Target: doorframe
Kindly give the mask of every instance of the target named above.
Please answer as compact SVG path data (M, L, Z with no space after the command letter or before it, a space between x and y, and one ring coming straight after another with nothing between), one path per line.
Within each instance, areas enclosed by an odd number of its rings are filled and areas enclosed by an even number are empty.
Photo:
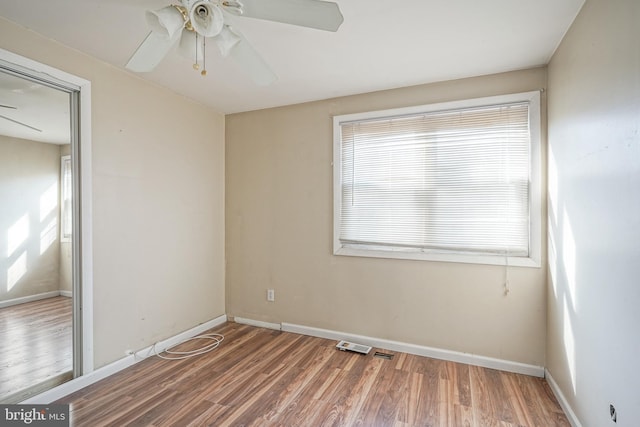
M82 78L0 48L0 64L12 70L77 93L77 101L74 108L72 101L72 112L77 114L74 124L76 128L76 141L71 141L73 150L77 160L74 165L79 169L77 175L78 187L77 192L80 196L80 203L74 210L79 218L74 218L74 225L79 225L80 233L75 233L74 242L80 255L80 263L74 262L74 275L80 278L80 298L77 299L80 304L74 314L80 313L80 331L74 338L74 345L80 344L82 359L77 361L74 353L74 369L76 378L94 371L93 332L93 257L92 234L92 203L91 96L91 82Z

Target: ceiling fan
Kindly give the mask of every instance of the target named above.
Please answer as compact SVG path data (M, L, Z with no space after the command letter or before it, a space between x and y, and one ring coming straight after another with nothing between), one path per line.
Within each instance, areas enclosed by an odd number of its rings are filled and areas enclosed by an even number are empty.
M344 20L337 3L319 0L180 0L179 4L170 5L159 10L146 12L147 25L151 31L134 53L126 65L127 69L136 72L150 72L164 59L174 45L178 44L178 51L183 55L193 60L195 69L201 69L201 74L206 76L206 44L208 40L215 42L222 56L233 58L257 85L268 85L278 79L268 65L242 35L230 25L231 21L230 16L248 17L335 32Z
M4 119L11 122L22 126L38 132L42 132L42 130L24 123L1 114L0 113L0 118ZM0 104L0 108L4 108L13 110L17 110L17 107L6 105Z

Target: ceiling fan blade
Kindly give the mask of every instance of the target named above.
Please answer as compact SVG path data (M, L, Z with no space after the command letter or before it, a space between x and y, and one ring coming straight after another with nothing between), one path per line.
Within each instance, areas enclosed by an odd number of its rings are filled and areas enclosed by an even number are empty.
M127 63L126 68L135 72L150 72L161 62L179 38L181 33L179 30L174 38L169 38L156 32L150 32L149 34L137 49Z
M256 84L262 86L268 86L277 80L277 77L268 65L258 53L241 34L234 30L231 30L235 36L239 39L229 50L229 56L233 58L239 65L245 73L249 75Z
M14 123L25 127L38 132L42 132L42 130L32 126L28 125L24 123L10 118L3 115L0 115L0 118L2 118L9 121Z
M291 24L306 27L336 32L344 20L337 3L317 0L242 0L242 16Z

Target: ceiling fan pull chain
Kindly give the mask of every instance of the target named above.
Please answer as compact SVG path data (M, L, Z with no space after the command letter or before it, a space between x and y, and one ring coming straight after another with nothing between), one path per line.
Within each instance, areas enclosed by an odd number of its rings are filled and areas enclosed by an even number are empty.
M199 42L198 38L199 36L197 32L195 32L195 62L193 65L194 70L198 70L199 69L198 54L198 44Z
M203 37L203 50L202 57L203 55L202 62L202 67L201 76L205 76L207 75L206 64L206 37Z

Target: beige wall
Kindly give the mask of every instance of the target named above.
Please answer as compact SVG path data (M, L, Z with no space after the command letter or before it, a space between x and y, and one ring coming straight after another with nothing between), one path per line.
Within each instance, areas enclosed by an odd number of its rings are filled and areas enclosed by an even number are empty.
M542 366L545 361L545 269L511 268L512 291L507 297L503 295L504 267L480 265L332 256L332 116L342 114L534 90L546 87L546 68L530 70L400 89L292 106L231 115L226 117L226 198L227 314L271 322L286 322L447 349ZM275 289L276 300L272 304L266 301L265 293L268 288ZM543 93L543 127L545 98Z
M225 310L224 261L224 117L210 109L80 53L53 42L0 18L0 47L89 80L92 84L92 127L94 311L94 338L95 366L99 367L124 356L125 349L139 349L223 314Z
M636 0L588 0L549 64L549 261L547 367L584 427L619 426L638 426L640 421L640 371L637 366L640 349L640 262L640 3ZM614 425L609 416L609 406L612 402L618 411L618 422Z
M4 136L0 136L0 301L4 301L59 290L59 284L59 184L59 172L60 166L59 147L55 145ZM23 222L27 225L23 239L17 240L15 232Z

